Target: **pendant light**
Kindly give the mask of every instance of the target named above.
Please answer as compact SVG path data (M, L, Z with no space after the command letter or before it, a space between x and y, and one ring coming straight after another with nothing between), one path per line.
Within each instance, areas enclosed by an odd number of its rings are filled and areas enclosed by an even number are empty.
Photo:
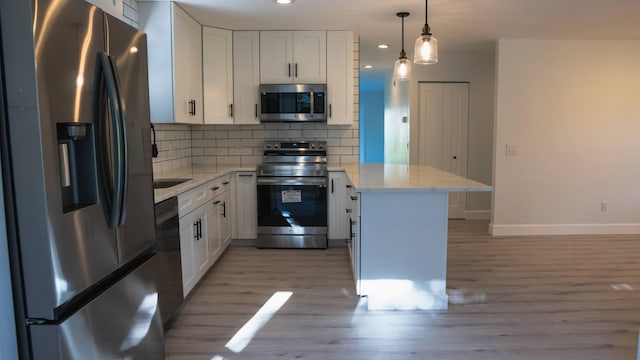
M419 64L434 64L438 62L438 56L437 41L435 37L431 34L429 25L428 24L428 0L425 0L425 23L422 34L415 40L414 57L414 63Z
M400 53L400 57L396 61L394 67L394 80L403 81L409 80L411 72L411 61L406 57L406 53L404 47L404 18L410 15L408 12L398 12L396 15L402 19L402 38L401 42L402 44L402 48Z

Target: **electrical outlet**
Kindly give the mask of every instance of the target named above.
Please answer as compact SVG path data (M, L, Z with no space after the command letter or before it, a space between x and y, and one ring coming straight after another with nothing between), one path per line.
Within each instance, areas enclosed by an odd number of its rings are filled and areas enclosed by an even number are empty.
M506 155L509 156L514 156L518 153L516 145L508 144L506 144Z
M605 202L601 202L601 204L600 211L603 212L607 212L607 203Z

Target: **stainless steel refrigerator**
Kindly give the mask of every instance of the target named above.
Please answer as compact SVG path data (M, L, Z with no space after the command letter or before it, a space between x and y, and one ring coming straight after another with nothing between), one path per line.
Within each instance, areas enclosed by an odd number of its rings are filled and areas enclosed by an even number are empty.
M163 330L158 308L158 295L154 281L155 242L147 68L146 35L81 0L1 0L0 5L4 106L2 133L2 164L10 260L20 357L39 359L162 359L164 355Z

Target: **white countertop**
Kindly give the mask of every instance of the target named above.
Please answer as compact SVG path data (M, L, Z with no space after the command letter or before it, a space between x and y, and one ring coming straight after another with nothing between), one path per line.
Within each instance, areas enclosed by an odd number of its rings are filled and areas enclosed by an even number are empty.
M161 189L154 189L154 199L156 204L173 196L176 196L198 186L207 182L235 171L256 171L255 165L225 164L223 165L196 165L165 171L159 174L154 174L154 181L169 179L192 179L188 181L172 187Z
M357 191L427 191L450 192L493 191L491 186L428 166L422 165L380 164L353 164L339 166L345 170ZM330 167L333 171L336 167Z
M447 192L492 191L492 187L488 185L443 171L430 166L418 165L386 164L366 164L329 165L329 171L345 171L355 187L358 191L431 191ZM172 187L153 190L156 203L189 190L207 182L235 171L256 171L256 165L225 164L223 165L197 165L165 171L160 174L154 174L154 180L187 178L191 180Z

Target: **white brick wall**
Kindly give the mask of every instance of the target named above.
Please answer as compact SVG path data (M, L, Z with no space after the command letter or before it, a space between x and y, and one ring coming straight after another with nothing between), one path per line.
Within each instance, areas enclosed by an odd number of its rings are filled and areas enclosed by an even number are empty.
M192 139L191 130L189 125L159 124L154 124L155 127L156 137L159 153L158 157L153 159L153 167L154 173L157 173L181 167L190 166L192 163Z

